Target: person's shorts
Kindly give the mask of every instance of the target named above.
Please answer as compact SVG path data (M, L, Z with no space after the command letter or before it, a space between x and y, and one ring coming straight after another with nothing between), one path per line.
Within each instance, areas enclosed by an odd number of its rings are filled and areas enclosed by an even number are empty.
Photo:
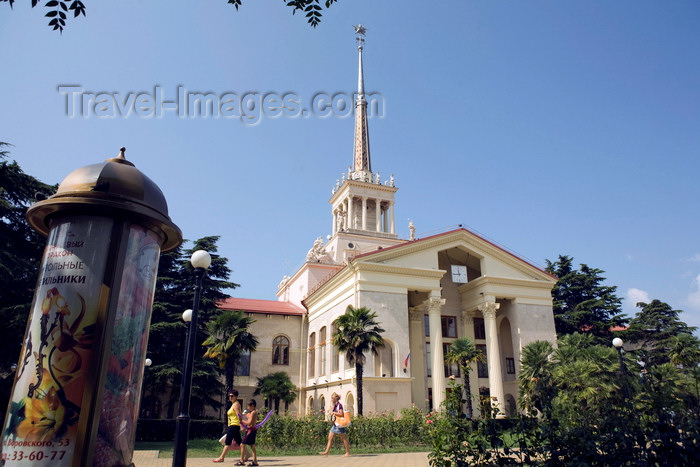
M344 427L339 427L334 425L331 429L330 431L335 434L345 434L346 432L346 428Z
M256 439L257 430L248 430L245 436L244 436L241 444L248 445L255 445Z
M235 440L240 446L242 439L241 440L240 425L231 425L227 427L226 442L226 446L230 445L232 440Z

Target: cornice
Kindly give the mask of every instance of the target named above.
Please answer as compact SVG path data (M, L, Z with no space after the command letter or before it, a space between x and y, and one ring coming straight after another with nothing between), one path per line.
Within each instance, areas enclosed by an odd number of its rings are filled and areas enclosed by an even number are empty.
M399 187L380 184L357 181L358 180L345 180L339 189L333 194L329 200L330 205L335 205L337 201L343 198L353 189L358 191L363 190L369 190L377 192L383 192L389 194L394 194L398 189Z
M473 289L484 287L489 285L508 286L543 289L547 288L549 291L554 286L555 282L547 283L543 281L531 279L524 279L504 277L481 276L465 284L458 287L459 292L463 294L467 293Z
M416 268L397 266L379 263L359 261L350 264L351 268L360 272L374 272L387 273L401 275L414 276L438 279L442 278L446 272L445 270L436 269Z

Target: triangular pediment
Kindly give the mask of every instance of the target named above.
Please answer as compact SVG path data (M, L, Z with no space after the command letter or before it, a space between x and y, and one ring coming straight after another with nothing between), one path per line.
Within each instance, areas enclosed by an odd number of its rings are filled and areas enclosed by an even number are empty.
M450 265L466 265L469 270L469 282L482 276L534 281L557 282L555 278L541 269L466 229L460 229L409 242L356 257L354 262L377 263L400 268L415 268L425 270L446 270L449 275Z

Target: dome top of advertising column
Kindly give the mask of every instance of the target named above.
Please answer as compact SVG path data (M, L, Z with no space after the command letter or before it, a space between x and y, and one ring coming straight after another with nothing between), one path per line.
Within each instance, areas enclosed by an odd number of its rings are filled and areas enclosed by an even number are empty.
M56 193L47 199L38 202L29 207L27 214L28 221L33 228L44 235L48 234L50 227L50 219L58 214L69 215L129 216L141 223L161 233L162 239L161 251L168 251L182 244L182 232L170 219L166 200L162 192L156 184L124 157L125 148L121 148L119 155L104 162L83 167L72 172L61 182Z

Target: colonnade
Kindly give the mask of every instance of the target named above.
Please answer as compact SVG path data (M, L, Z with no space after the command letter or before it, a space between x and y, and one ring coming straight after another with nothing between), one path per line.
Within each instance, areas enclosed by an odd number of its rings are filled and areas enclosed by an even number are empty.
M416 311L420 309L427 310L429 323L429 341L430 361L432 369L430 384L432 391L433 406L436 410L444 400L446 392L445 377L443 371L444 361L442 325L442 309L446 300L437 295L428 298L423 306L409 309L409 314L412 337L411 355L422 355L421 346L423 337L422 326L423 313ZM483 316L486 336L488 375L490 393L493 406L499 409L499 417L505 414L504 408L505 396L503 386L499 340L496 323L496 313L501 305L494 300L489 300L479 305L478 309ZM468 337L474 342L474 311L462 311L463 325L462 335ZM410 365L417 372L412 375L420 380L420 376L425 373L422 363ZM415 402L417 394L413 394ZM416 374L419 370L422 374Z
M375 216L374 223L374 231L381 233L386 233L395 234L395 225L394 200L384 200L377 198L371 198L367 196L347 196L333 213L333 234L337 233L338 231L355 229L367 231L369 226L369 213L368 206L373 202L374 206L373 212ZM359 207L361 211L361 215L358 220L355 211Z

